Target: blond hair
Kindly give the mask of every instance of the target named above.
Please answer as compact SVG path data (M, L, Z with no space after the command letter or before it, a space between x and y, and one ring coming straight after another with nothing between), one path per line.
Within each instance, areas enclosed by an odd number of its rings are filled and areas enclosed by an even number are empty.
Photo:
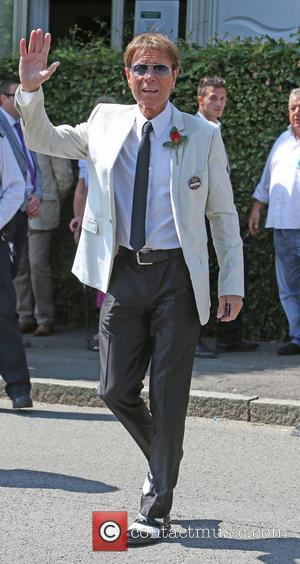
M155 50L164 53L171 61L173 70L178 69L180 64L180 55L177 46L166 36L159 33L150 32L138 35L137 34L128 45L124 53L124 59L125 67L130 68L135 55L138 52L148 50Z

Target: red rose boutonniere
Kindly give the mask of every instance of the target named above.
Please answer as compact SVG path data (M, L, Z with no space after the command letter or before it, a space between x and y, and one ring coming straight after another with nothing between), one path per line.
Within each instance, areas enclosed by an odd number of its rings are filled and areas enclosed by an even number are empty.
M174 148L176 152L176 162L178 165L178 148L181 143L186 141L187 140L187 136L185 135L181 135L177 128L173 127L170 132L169 134L171 141L168 141L162 144L166 147Z

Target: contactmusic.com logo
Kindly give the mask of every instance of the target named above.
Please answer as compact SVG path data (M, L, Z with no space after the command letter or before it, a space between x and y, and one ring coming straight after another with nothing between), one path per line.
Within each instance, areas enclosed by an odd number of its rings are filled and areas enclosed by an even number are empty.
M102 512L93 512L93 551L126 551L128 548L127 538L128 518L127 512L112 512L104 511Z

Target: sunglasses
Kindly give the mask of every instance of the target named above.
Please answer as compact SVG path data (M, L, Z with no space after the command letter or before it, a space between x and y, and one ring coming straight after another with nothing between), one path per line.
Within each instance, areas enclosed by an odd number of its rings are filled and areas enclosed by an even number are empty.
M129 68L134 76L139 77L145 76L147 72L151 71L153 74L159 78L163 78L168 76L172 73L172 68L162 64L147 65L145 64L136 64Z

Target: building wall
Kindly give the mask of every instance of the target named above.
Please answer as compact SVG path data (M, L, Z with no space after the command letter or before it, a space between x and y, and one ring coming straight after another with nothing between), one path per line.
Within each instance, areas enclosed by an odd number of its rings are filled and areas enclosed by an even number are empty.
M90 28L96 30L93 18L97 18L107 23L108 34L113 48L121 49L124 36L126 41L131 38L133 26L134 0L0 0L0 57L9 55L12 50L17 50L20 37L24 36L32 28L40 27L51 31L55 39L68 33L69 28L76 24L86 30ZM290 41L290 33L296 33L300 25L300 0L180 0L179 37L195 43L204 44L214 35L230 38L234 36L244 37L268 34L272 37L277 38L282 37Z
M205 44L212 37L217 35L221 38L230 38L238 36L242 39L249 36L261 36L265 34L275 38L281 37L291 41L290 34L295 33L300 26L300 0L189 0L187 6L186 39L190 42Z
M295 33L300 25L300 0L226 0L213 0L213 19L212 26L214 31L221 37L227 36L228 37L239 36L242 38L248 36L256 36L266 34L274 38L283 38L289 40L290 34Z

